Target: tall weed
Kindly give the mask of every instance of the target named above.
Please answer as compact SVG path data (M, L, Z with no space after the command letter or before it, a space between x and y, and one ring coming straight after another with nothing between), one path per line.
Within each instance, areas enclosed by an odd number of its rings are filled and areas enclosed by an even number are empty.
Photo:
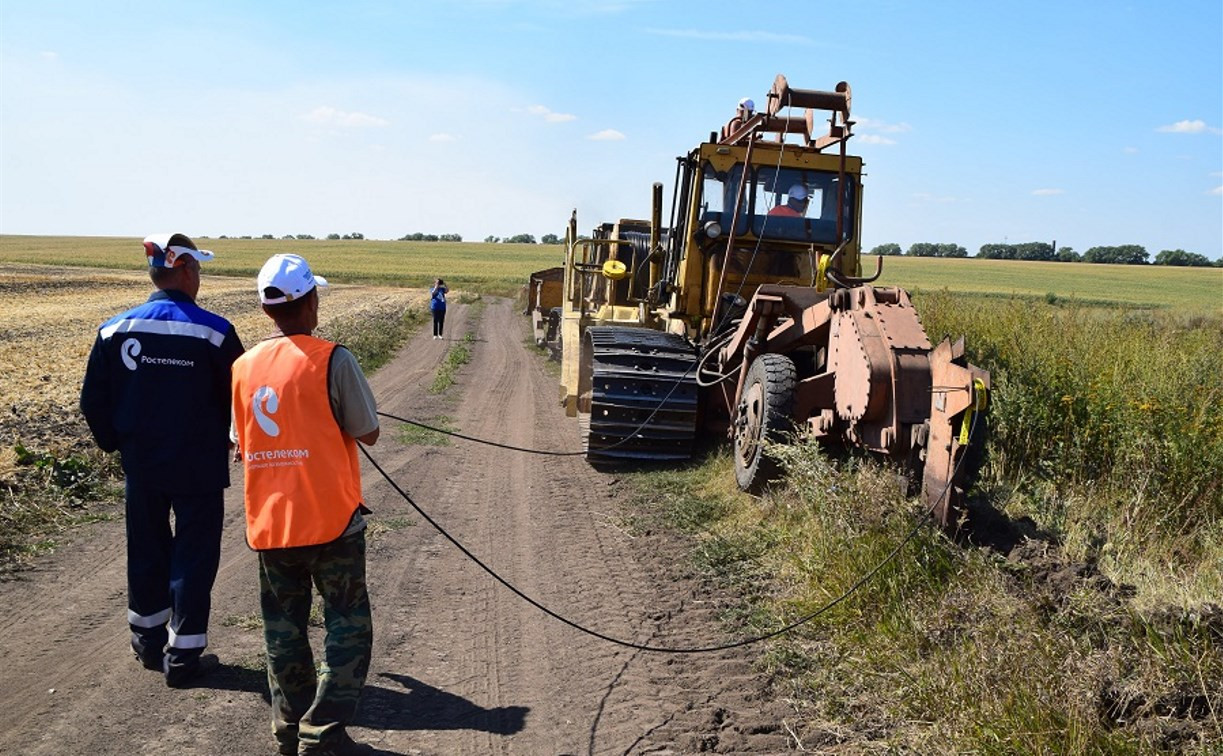
M992 371L990 448L995 478L1027 490L1017 498L1039 497L1045 505L1023 513L1041 517L1045 526L1087 528L1083 542L1123 542L1176 548L1189 562L1204 555L1202 537L1215 537L1223 514L1223 316L1050 304L1031 300L990 300L985 308L976 300L943 292L924 295L916 302L932 341L944 335L965 335L972 360Z

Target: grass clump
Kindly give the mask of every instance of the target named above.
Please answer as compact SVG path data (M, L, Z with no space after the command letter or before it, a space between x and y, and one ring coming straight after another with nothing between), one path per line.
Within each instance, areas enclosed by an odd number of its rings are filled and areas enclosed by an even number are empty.
M114 479L119 473L118 457L81 444L68 448L49 450L31 450L20 442L0 452L0 541L0 574L20 569L38 556L54 550L57 540L63 533L78 525L109 520L117 516L112 505L122 498L122 486ZM108 506L90 506L100 501Z
M452 344L448 349L429 388L430 393L442 393L455 383L460 368L471 360L471 345L475 342L472 333L467 333L461 340Z
M454 432L458 430L447 416L440 416L430 420L427 424L440 430L433 430L409 423L402 423L397 426L396 433L397 440L404 445L440 447L450 445L449 435L438 431Z

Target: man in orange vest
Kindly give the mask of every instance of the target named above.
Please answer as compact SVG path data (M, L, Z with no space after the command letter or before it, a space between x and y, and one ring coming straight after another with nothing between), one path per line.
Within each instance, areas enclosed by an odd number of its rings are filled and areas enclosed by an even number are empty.
M233 365L232 401L239 454L244 462L247 544L258 552L261 599L275 735L281 754L341 754L355 747L345 728L354 716L371 658L372 622L365 578L365 520L356 442L373 445L380 435L376 407L370 388L352 353L342 346L310 335L318 325L319 287L327 282L313 274L303 257L280 253L267 260L257 278L262 307L278 328ZM313 583L322 597L325 623L324 662L317 674L307 634Z

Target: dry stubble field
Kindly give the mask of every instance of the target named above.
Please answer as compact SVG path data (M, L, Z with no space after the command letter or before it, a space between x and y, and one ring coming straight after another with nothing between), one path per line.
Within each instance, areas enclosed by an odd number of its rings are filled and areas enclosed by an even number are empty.
M111 270L0 263L0 409L0 484L13 482L17 458L14 446L18 444L59 457L85 451L81 448L83 424L76 409L86 362L98 325L113 315L145 300L153 289L146 273L138 267L129 272ZM270 320L260 311L251 278L203 275L199 304L230 319L244 344L250 346L269 332ZM359 316L363 310L422 308L427 297L422 290L356 285L332 285L324 295L321 326L338 319Z

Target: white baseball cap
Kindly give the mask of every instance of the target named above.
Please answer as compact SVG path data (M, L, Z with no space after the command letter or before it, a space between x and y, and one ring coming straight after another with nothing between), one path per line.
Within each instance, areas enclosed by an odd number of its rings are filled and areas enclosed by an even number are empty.
M180 261L182 255L188 255L200 262L211 260L214 256L213 252L206 250L198 249L196 244L186 235L179 233L160 233L147 236L143 242L149 267L157 267L174 268Z
M257 278L257 285L261 303L270 305L293 301L307 294L317 286L324 287L329 285L324 278L313 274L304 258L298 255L289 253L280 253L269 258L262 267ZM266 290L273 287L283 293L279 296L268 296Z
M806 188L801 184L792 185L787 193L789 198L798 201L803 201L807 199L808 195Z

